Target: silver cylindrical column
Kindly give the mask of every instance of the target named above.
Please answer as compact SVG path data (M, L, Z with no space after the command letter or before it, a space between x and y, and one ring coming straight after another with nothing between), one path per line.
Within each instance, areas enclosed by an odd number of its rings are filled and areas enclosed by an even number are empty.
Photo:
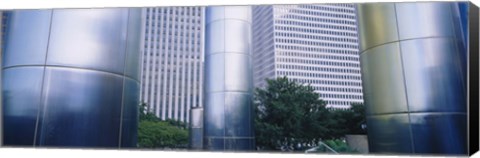
M207 7L206 12L206 33L205 72L204 135L204 148L208 150L254 150L253 118L252 95L253 84L251 54L251 6L220 6L218 7Z
M190 149L197 150L203 149L203 108L199 107L195 107L190 110L190 118L189 141L189 145Z
M0 65L2 65L3 51L2 53L3 45L3 30L2 32L3 26L3 13L4 12L0 11ZM0 148L3 144L3 110L2 112L3 106L1 101L0 104ZM0 79L2 78L2 74L0 72ZM2 100L2 95L0 95L0 100ZM1 88L1 81L0 83L0 90Z
M417 3L374 3L358 5L358 20L361 49L360 54L362 78L367 117L369 148L372 153L413 153L436 154L466 154L467 150L466 102L466 67L465 50L458 21L459 16L456 7L457 3L431 2L421 2Z
M65 9L43 10L23 10L13 11L9 20L7 34L9 38L5 42L5 49L2 66L3 76L2 80L4 128L4 146L50 146L73 147L136 147L139 93L139 67L140 15L140 9Z

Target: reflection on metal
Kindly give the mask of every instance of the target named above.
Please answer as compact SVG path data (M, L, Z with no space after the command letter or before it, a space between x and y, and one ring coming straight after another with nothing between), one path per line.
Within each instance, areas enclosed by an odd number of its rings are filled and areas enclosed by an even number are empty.
M4 113L4 146L51 146L74 147L136 147L139 89L138 73L139 65L137 60L139 55L140 25L140 9L58 9L54 10L20 10L12 12L7 33L9 37L6 43L2 68L4 76L2 82Z
M190 110L191 111L190 114L191 114L190 119L190 128L189 139L190 137L189 144L191 149L198 150L203 149L203 108L199 107L195 107Z
M204 148L208 150L254 150L253 118L252 95L253 83L251 57L251 6L221 6L219 7L208 7L206 11L206 29L205 74L204 133Z
M0 65L2 65L3 51L2 53L3 45L3 40L2 42L3 37L2 32L3 34L2 28L3 30L3 13L4 12L0 11ZM3 122L3 110L2 112L3 106L3 102L0 102L0 148L3 144L3 126L2 128ZM0 80L2 77L2 73L0 73ZM0 100L2 100L2 95L0 95ZM0 81L0 90L2 86Z
M456 2L423 2L419 3L380 3L358 4L359 31L361 46L361 63L363 86L367 116L369 148L371 153L410 153L433 154L466 154L467 150L466 101L466 64L464 42L461 34L457 4Z

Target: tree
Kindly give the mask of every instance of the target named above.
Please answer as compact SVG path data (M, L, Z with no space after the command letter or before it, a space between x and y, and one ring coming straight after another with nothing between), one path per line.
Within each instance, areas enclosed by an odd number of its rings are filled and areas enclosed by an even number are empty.
M139 132L138 134L139 146L143 148L184 148L188 143L188 131L186 130L172 125L167 122L161 121L156 122L150 121L141 121L139 125Z
M185 128L186 124L182 122L173 120L167 120L163 121L154 114L146 109L147 105L146 103L139 104L139 116L140 120L138 130L138 141L139 147L146 148L185 148L188 143L188 132Z
M142 121L157 121L160 119L152 112L147 110L146 107L149 106L145 103L141 103L139 106L139 120Z
M366 127L366 120L365 107L363 104L359 103L354 103L356 104L352 104L351 108L349 112L350 112L349 116L351 116L351 117L347 119L347 124L346 124L349 130L349 133L346 134L367 134ZM365 125L365 129L364 127Z
M254 100L256 113L255 122L256 145L264 150L277 150L284 146L293 147L300 143L303 144L318 145L318 140L331 140L342 139L348 134L366 134L366 130L362 128L362 124L365 124L365 107L361 104L352 104L351 108L345 110L330 108L325 108L326 104L323 100L319 99L319 96L310 85L302 85L285 77L274 79L266 79L267 85L264 89L257 88L255 91Z
M283 145L288 145L292 146L301 143L313 143L321 138L327 137L328 129L330 122L320 121L329 119L329 112L325 107L326 103L318 98L319 96L310 85L303 85L290 80L286 76L272 80L267 78L267 87L263 89L256 88L254 100L256 112L255 124L256 140L257 145L267 150L274 150Z
M342 110L336 110L332 112L332 118L336 120L335 126L337 126L333 128L338 130L334 132L335 138L339 138L342 137L347 134L366 134L366 129L361 126L366 124L365 109L364 105L359 103L355 103L353 104L352 104L350 109Z

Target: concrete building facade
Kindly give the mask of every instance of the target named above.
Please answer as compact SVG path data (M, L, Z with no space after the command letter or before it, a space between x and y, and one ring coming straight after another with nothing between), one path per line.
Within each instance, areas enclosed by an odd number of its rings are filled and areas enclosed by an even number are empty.
M204 28L204 7L160 7L158 8L143 8L142 44L141 92L141 101L148 104L148 110L153 111L161 120L171 119L189 123L190 111L191 107L202 107L203 76Z
M255 87L264 87L266 83L264 79L286 76L290 79L306 84L311 84L322 99L326 101L328 106L339 108L346 108L350 107L351 103L363 103L358 47L358 43L355 8L354 4L318 4L313 5L283 5L253 6L253 49L254 81Z

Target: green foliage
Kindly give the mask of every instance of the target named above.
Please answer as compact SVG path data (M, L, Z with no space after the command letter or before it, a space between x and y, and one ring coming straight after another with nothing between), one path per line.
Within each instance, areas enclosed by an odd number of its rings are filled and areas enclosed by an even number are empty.
M188 142L188 131L177 127L172 125L167 122L160 121L156 122L150 121L141 121L139 125L138 138L139 146L143 148L180 148L185 146Z
M256 115L255 122L256 144L268 150L276 149L282 144L293 144L311 142L319 138L326 137L325 133L328 133L328 125L324 122L320 122L320 120L324 119L328 114L324 101L318 99L319 95L315 93L313 87L309 86L310 85L305 86L289 80L285 77L274 80L267 80L268 86L264 89L256 89L255 96Z
M348 134L366 134L366 129L362 129L362 124L366 124L365 118L365 106L364 108L363 104L360 104L356 103L358 104L352 104L350 109L342 110L331 110L330 116L331 115L330 119L332 120L331 129L332 133L331 131L330 135L333 136L327 139L335 138L339 138L343 137Z
M361 125L365 123L365 110L363 105L359 104L353 104L351 109L343 110L330 109L325 107L326 103L318 97L319 96L310 85L303 85L290 80L286 76L272 80L267 78L267 85L265 89L256 88L254 99L256 113L255 122L256 145L265 150L278 150L280 146L293 146L299 143L305 143L316 144L318 140L337 139L343 138L347 134L367 134Z
M147 108L147 104L145 103L141 103L139 107L139 120L142 121L151 121L156 122L154 121L159 121L159 117L158 119L155 114L151 112L146 109Z
M140 115L139 116L140 120L138 130L138 141L139 147L144 148L184 148L188 143L188 130L184 128L187 126L183 122L172 120L161 121L155 114L146 110L147 104L143 103L139 107Z

